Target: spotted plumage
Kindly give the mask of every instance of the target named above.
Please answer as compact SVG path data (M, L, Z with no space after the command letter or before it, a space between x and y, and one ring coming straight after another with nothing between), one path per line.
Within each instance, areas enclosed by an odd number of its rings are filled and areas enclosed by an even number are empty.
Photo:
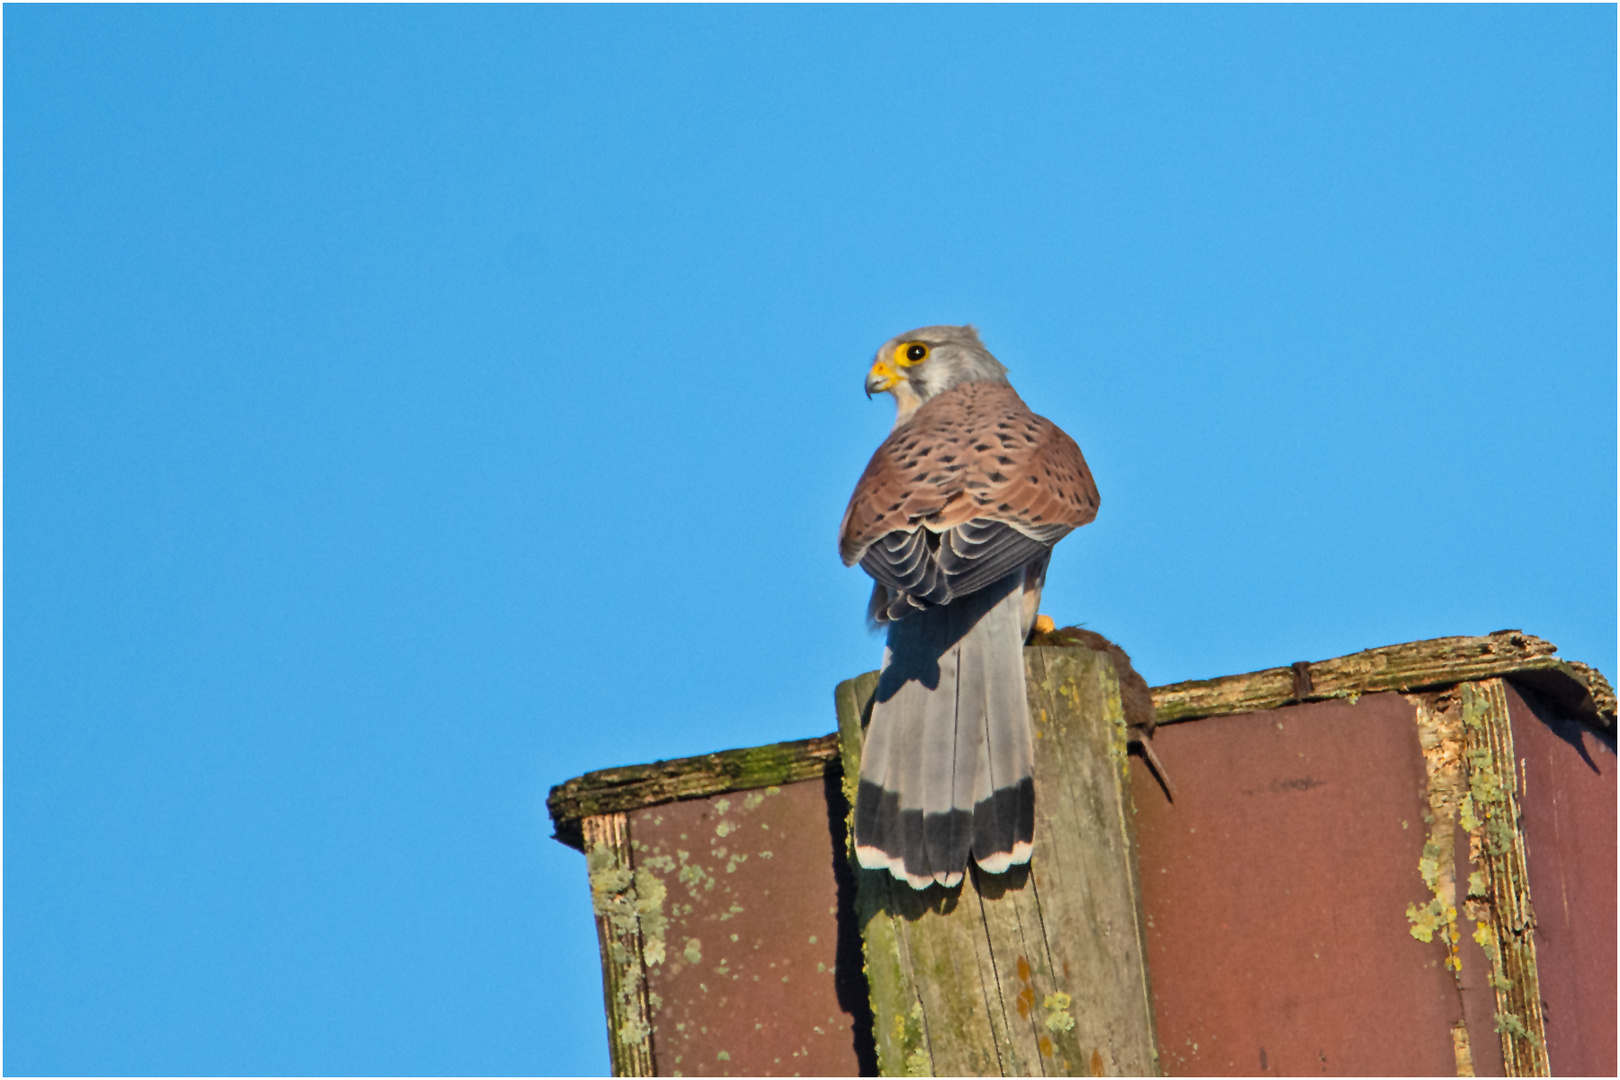
M898 421L857 483L840 528L840 553L846 565L859 564L875 581L870 615L888 628L885 657L863 759L856 811L856 854L866 867L885 868L917 887L959 882L969 857L993 873L1029 859L1033 824L1032 742L1023 682L1022 645L1034 618L1051 548L1062 536L1094 519L1100 499L1079 447L1057 426L1030 411L1006 380L1006 369L985 349L972 327L935 326L912 331L883 345L869 373L866 389L894 395Z

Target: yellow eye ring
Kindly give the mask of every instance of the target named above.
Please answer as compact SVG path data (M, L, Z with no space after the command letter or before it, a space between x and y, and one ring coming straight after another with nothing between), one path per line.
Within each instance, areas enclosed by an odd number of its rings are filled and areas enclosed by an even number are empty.
M913 366L921 363L927 359L930 353L930 349L925 343L913 341L899 344L896 348L894 354L895 363L900 366L905 367Z

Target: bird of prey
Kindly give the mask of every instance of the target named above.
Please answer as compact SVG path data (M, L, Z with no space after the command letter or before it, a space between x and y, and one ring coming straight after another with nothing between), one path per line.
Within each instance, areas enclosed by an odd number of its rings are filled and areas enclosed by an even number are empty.
M897 421L856 485L840 527L840 552L845 566L859 564L875 581L868 615L887 629L884 659L863 752L855 813L855 847L861 866L887 870L916 889L961 882L970 856L985 872L1000 873L1030 860L1033 831L1033 737L1026 696L1022 647L1033 625L1053 544L1095 518L1100 496L1077 443L1050 421L1032 412L1008 383L1005 367L986 349L972 326L929 326L900 335L881 346L866 378L866 391L891 393L897 405Z

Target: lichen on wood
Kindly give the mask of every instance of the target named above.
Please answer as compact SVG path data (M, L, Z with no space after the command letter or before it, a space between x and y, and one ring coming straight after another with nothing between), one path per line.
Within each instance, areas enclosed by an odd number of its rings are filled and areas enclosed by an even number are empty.
M1037 730L1037 839L1033 869L1000 876L973 874L960 889L916 892L880 873L858 871L857 907L874 1016L878 1064L883 1074L1156 1072L1140 912L1108 890L1126 880L1132 906L1137 895L1119 685L1106 656L1084 647L1026 649L1032 714ZM1557 659L1553 645L1516 631L1479 638L1446 638L1376 649L1331 660L1152 689L1160 724L1388 690L1407 692L1427 706L1435 737L1425 742L1431 818L1419 869L1428 890L1407 911L1414 937L1443 943L1447 966L1458 973L1462 909L1488 962L1496 1000L1494 1033L1476 1016L1451 1032L1459 1075L1499 1036L1509 1075L1545 1074L1547 1066L1512 748L1502 678L1533 687L1549 702L1599 728L1614 729L1615 697L1604 676L1585 665ZM653 1068L646 964L704 952L696 939L662 942L658 883L637 879L624 812L658 804L820 778L841 762L844 793L852 804L858 779L862 733L878 674L870 671L836 688L840 731L818 738L593 772L553 788L548 802L559 839L587 852L597 913L614 1069L619 1075L645 1075ZM1451 820L1468 834L1468 873L1453 860ZM1110 988L1108 971L1140 971L1135 989Z
M848 810L845 833L849 856L853 857L853 813L859 782L865 724L869 722L871 704L879 678L879 672L871 671L841 682L835 690L835 710L839 726L836 732L842 765L842 790Z
M1155 1043L1126 773L1126 730L1117 677L1106 654L1083 648L1026 648L1026 671L1031 711L1037 729L1035 854L1031 866L992 876L973 869L960 887L916 891L880 871L860 871L858 898L880 1070L884 1075L1059 1075L1156 1073ZM836 694L847 776L857 775L862 726L876 681L871 674L842 684Z
M633 867L627 823L624 813L588 816L581 824L601 954L610 1054L615 1076L653 1076L651 1009L644 963L663 959L663 885L656 878Z
M547 801L557 840L583 851L580 822L590 816L625 812L660 803L820 778L838 759L837 733L814 738L594 771L552 787Z
M1427 803L1424 820L1428 827L1418 866L1419 874L1431 894L1423 903L1411 902L1406 909L1410 935L1422 943L1437 943L1444 952L1444 967L1452 974L1461 1000L1463 983L1456 841L1458 825L1468 793L1468 779L1464 761L1461 707L1456 690L1409 697L1414 709L1420 750L1424 759ZM1475 1076L1471 1034L1464 1016L1452 1025L1451 1036L1456 1073L1459 1077Z
M1570 713L1603 730L1612 730L1615 723L1615 694L1602 674L1586 665L1557 659L1554 644L1518 631L1503 631L1481 637L1450 637L1377 648L1332 659L1207 680L1196 680L1152 688L1158 723L1263 710L1303 701L1349 698L1380 691L1410 692L1487 678L1512 676L1547 694Z
M1446 951L1445 966L1448 971L1461 973L1456 885L1456 827L1467 784L1462 761L1461 713L1452 700L1414 700L1419 741L1426 769L1428 811L1425 816L1428 829L1419 862L1419 873L1431 895L1425 903L1411 903L1406 911L1412 937L1426 943L1438 939Z
M1535 924L1518 792L1518 769L1505 689L1500 679L1485 679L1460 686L1463 751L1470 786L1462 802L1460 822L1469 831L1471 864L1480 868L1470 875L1467 910L1478 925L1474 936L1492 965L1490 980L1496 995L1496 1022L1506 1071L1509 1076L1550 1076L1533 932Z
M1512 630L1485 636L1443 638L1384 647L1329 660L1151 688L1151 700L1159 723L1261 710L1305 700L1348 698L1382 690L1413 691L1488 677L1508 676L1531 686L1565 710L1604 730L1614 729L1616 696L1603 675L1585 664L1558 659L1550 642ZM587 816L630 811L659 803L818 778L837 762L840 746L838 733L814 738L595 771L553 787L547 800L557 840L583 851L579 825ZM844 782L852 799L855 770L845 770ZM875 671L858 677L876 682Z
M1495 996L1495 1020L1492 1031L1470 1031L1463 1020L1452 1031L1458 1075L1474 1075L1472 1040L1495 1035L1500 1041L1507 1076L1549 1076L1534 943L1524 837L1518 804L1511 727L1503 681L1486 678L1413 698L1420 744L1426 765L1429 831L1418 869L1432 896L1426 903L1407 906L1412 936L1425 943L1438 941L1446 952L1445 963L1463 989L1460 909L1475 928L1472 936L1489 966L1484 978ZM1459 881L1458 860L1454 845L1459 826L1468 843L1466 881Z

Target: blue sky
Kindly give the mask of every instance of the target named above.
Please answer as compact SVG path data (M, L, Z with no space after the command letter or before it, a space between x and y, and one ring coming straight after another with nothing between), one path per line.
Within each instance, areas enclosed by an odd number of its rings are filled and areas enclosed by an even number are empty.
M833 535L850 488L893 417L860 389L874 347L918 324L974 321L1026 399L1082 445L1104 496L1098 520L1057 548L1044 610L1115 637L1153 683L1238 672L1425 637L1523 628L1616 675L1616 16L1613 6L1390 8L10 7L5 11L5 1070L15 1073L588 1073L608 1070L583 859L549 839L547 788L592 768L820 734L833 728L832 686L880 658L861 621L867 582L838 563Z

